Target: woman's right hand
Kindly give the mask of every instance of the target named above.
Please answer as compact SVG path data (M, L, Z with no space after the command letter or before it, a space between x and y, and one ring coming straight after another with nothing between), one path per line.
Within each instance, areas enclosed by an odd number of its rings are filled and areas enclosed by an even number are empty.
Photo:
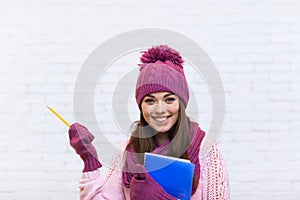
M98 159L97 153L96 149L91 142L93 141L94 137L92 133L90 133L88 129L84 126L78 123L75 123L70 126L68 133L69 131L69 138L70 144L76 152L81 158L84 162L84 167L83 172L92 171L96 170L102 166Z
M130 184L130 199L133 200L155 199L172 200L178 199L174 197L169 194L154 180L143 165L139 164L138 163L135 167L136 172L132 178Z

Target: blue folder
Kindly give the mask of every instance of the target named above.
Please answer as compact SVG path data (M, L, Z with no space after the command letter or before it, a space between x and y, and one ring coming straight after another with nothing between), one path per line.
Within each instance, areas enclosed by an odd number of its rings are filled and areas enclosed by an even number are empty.
M194 164L188 160L182 159L166 156L150 153L145 153L144 158L144 165L149 173L164 189L167 192L171 195L181 200L189 200L191 197L192 185L194 170Z

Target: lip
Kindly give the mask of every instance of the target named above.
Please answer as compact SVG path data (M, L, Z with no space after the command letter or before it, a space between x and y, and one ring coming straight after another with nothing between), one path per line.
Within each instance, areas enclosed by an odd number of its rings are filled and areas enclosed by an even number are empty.
M167 121L167 119L171 116L152 116L151 118L155 120L157 122L163 122Z

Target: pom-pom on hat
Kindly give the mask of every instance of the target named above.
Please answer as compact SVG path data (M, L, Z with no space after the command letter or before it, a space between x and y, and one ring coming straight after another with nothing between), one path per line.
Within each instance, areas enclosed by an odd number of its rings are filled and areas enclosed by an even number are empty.
M158 92L171 92L177 95L184 103L186 107L188 103L189 95L188 86L182 65L184 61L180 55L177 51L171 48L166 45L162 45L158 46L155 46L147 50L142 52L141 60L142 64L139 64L140 68L140 72L137 81L135 95L137 104L140 107L142 99L147 95L151 93Z

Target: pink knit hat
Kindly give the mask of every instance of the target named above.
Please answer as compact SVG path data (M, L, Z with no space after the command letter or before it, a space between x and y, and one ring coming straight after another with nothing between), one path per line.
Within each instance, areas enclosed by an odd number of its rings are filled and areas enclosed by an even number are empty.
M143 98L147 95L154 92L171 92L175 94L181 98L186 107L188 103L189 97L188 85L184 74L183 65L182 67L183 62L182 58L179 53L175 50L171 48L166 45L162 45L158 46L154 46L147 51L143 51L143 55L141 57L140 71L137 82L136 87L135 95L138 106L140 106Z

